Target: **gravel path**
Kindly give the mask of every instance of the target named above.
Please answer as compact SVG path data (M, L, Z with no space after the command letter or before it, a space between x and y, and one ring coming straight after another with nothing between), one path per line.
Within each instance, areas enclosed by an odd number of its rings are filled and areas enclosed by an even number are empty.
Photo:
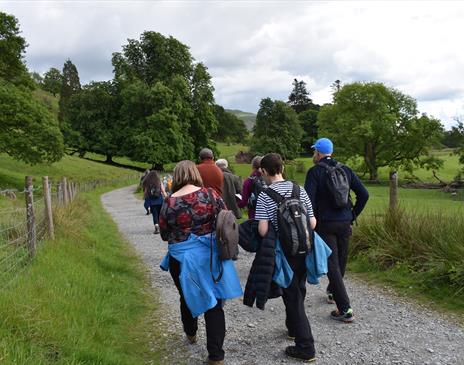
M353 324L334 323L328 316L333 307L325 303L325 279L320 286L308 286L307 312L315 338L318 364L453 364L464 365L464 329L439 314L395 296L391 292L348 277L346 281L356 318ZM159 264L166 251L166 243L154 235L151 216L145 216L141 201L133 195L134 186L113 191L102 196L102 202L117 224L121 232L134 246L148 267L154 288L159 292L163 313L162 320L167 331L166 336L170 347L169 356L165 357L165 364L202 364L207 356L203 316L200 320L197 345L188 345L182 333L180 318L178 294L169 274L159 269ZM299 362L286 358L283 352L284 348L292 343L286 339L284 309L281 298L269 300L264 311L244 306L239 299L228 301L225 307L227 331L225 343L226 364L291 364ZM254 255L242 252L236 264L243 286Z

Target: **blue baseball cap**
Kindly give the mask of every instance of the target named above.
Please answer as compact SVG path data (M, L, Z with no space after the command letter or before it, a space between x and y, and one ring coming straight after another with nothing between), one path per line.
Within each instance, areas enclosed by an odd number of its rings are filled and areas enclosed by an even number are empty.
M331 140L327 138L321 138L317 140L314 145L311 146L311 149L312 148L323 154L332 154L333 152L333 144Z

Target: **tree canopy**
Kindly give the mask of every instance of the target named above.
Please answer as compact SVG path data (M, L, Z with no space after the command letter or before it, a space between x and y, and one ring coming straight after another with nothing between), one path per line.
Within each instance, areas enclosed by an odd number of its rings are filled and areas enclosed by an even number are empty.
M54 162L60 160L63 154L63 139L56 120L47 107L38 100L32 96L30 90L15 86L10 83L0 80L0 152L4 152L15 158L31 164L35 164L41 162Z
M166 37L156 32L144 32L138 40L128 40L121 53L113 53L113 61L115 81L120 91L122 100L120 117L126 126L127 137L124 149L127 155L136 160L154 163L160 165L167 162L194 158L201 148L208 146L214 149L212 137L216 132L217 122L214 113L214 100L211 79L206 67L201 63L195 63L188 47L172 37Z
M358 82L344 85L339 91L334 94L334 102L323 106L318 116L319 137L328 137L333 140L335 153L346 158L362 157L365 169L369 172L371 180L377 180L379 167L388 166L393 169L401 167L410 172L414 166L436 167L440 166L441 162L429 154L430 147L440 139L442 127L440 121L427 115L418 113L416 101L411 97L401 93L397 90L376 82L364 83Z
M26 67L23 61L23 55L27 46L26 41L20 34L18 20L12 15L0 12L0 78L16 85L21 84L31 86L31 80Z
M107 161L111 162L113 157L124 154L121 148L125 138L124 131L121 125L119 116L120 104L120 100L115 85L110 81L106 82L93 82L88 85L84 86L80 92L74 94L69 101L68 112L68 121L74 137L70 139L71 146L82 155L88 151L98 153L107 156Z
M19 35L20 31L17 19L10 15L0 12L0 151L8 154L14 158L33 164L41 162L53 162L59 160L63 154L63 139L54 116L43 103L32 94L34 83L23 61L23 56L26 46L26 40Z
M68 59L64 64L61 79L60 97L59 104L59 113L58 117L61 123L66 123L69 102L72 96L76 93L80 91L81 87L80 81L77 69L75 65Z
M288 105L292 107L292 108L296 113L300 113L307 110L311 107L312 103L312 99L309 97L310 93L307 89L305 81L294 79L293 84L293 89L288 98Z
M60 91L62 87L62 75L60 71L58 69L54 68L50 68L50 70L49 70L44 74L42 82L42 89L49 92L55 96L60 93Z
M317 137L318 132L317 127L317 116L320 109L320 105L314 104L311 98L309 97L310 93L307 89L305 81L294 79L293 84L292 82L293 87L292 91L288 98L287 104L298 114L298 119L303 132L302 136L301 147L303 151L309 151L312 144Z
M275 152L281 154L284 159L293 159L299 156L301 138L303 133L296 114L294 110L282 101L274 101L269 98L261 99L259 110L257 114L254 130L254 136L251 143L251 150L256 153L263 154L271 152Z

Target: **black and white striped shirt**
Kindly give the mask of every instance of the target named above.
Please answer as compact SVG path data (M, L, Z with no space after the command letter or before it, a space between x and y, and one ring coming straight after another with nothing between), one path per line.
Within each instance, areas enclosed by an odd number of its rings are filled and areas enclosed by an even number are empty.
M266 220L271 221L275 230L277 231L277 205L272 198L263 191L258 197L256 208L255 220ZM293 187L293 183L290 181L280 181L272 183L269 187L284 197L287 198L291 196ZM311 202L304 188L300 186L300 200L303 202L307 209L308 217L314 217L314 215Z

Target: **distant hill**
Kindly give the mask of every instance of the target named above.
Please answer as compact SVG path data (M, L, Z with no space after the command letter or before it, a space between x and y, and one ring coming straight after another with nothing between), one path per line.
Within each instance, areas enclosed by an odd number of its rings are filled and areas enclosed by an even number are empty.
M255 124L256 120L256 114L239 110L224 109L228 112L235 115L236 116L240 119L243 120L248 130L251 131Z

